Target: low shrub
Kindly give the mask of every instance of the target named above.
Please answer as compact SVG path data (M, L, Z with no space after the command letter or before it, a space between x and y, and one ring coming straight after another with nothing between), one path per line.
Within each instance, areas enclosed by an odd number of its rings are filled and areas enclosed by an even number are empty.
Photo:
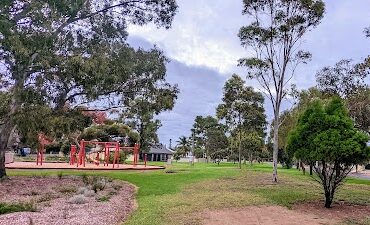
M86 185L90 184L89 183L89 178L87 174L83 174L81 175L83 183Z
M95 196L95 192L92 190L88 190L86 191L82 194L86 197L91 197Z
M76 192L76 187L72 186L66 186L61 188L60 187L59 192L65 194L72 193Z
M57 173L57 176L60 181L63 177L63 172L61 171Z
M53 197L51 193L47 193L44 195L40 196L37 200L38 203L45 202L49 201L53 199Z
M74 204L83 204L87 203L88 200L84 195L80 194L78 195L76 195L72 197L68 200L69 203Z
M0 203L0 215L3 214L26 211L34 212L36 211L36 207L34 203L30 202L31 203Z
M104 195L102 196L100 196L95 199L99 202L106 202L110 200L110 196Z
M82 187L78 188L78 189L76 193L78 194L82 194L82 196L85 192L89 191L89 189L85 187Z

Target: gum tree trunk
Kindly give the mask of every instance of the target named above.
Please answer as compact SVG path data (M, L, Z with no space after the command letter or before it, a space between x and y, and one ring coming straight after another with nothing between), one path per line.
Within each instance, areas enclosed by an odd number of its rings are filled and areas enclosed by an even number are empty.
M0 178L6 177L5 158L5 153L7 149L8 143L13 130L14 130L13 116L18 108L16 99L13 94L13 96L11 102L10 110L1 129L0 134Z
M0 134L0 178L2 178L6 176L5 161L5 154L8 144L8 142L14 126L11 120L6 120L4 125L2 126Z
M278 181L277 171L278 157L278 140L279 122L279 113L277 113L275 112L274 124L274 128L273 145L273 174L272 181L275 183L279 182Z

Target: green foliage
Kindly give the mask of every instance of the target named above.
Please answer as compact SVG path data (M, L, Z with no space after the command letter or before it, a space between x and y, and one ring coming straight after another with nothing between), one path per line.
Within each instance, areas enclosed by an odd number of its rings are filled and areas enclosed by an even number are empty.
M252 132L254 131L258 133L262 136L266 125L266 118L263 107L264 99L261 93L254 91L253 87L249 87L245 86L245 81L241 79L242 78L235 74L225 83L223 97L222 101L224 102L217 107L217 117L222 120L224 120L229 132L234 136L241 130L248 132Z
M119 163L121 164L125 163L130 153L131 154L133 153L125 151L120 151L119 156ZM114 155L115 154L110 154L109 159L109 163L113 163Z
M207 134L207 139L206 146L207 152L212 159L217 160L218 160L218 162L228 156L229 153L228 148L229 145L228 140L225 134L225 132L219 129L210 129Z
M176 151L174 157L178 160L182 157L186 155L186 153L190 152L191 150L189 139L188 139L184 136L181 136L177 142L178 143L176 147Z
M195 144L194 149L194 153L197 158L203 158L205 152L207 157L209 156L212 151L207 144L210 140L209 139L209 135L210 137L212 131L218 129L224 132L225 134L226 130L226 125L225 127L222 123L221 125L218 120L214 117L210 116L202 117L204 116L197 116L193 125L192 131L194 134L194 140Z
M257 132L242 132L240 138L240 142L238 136L232 136L230 139L230 146L235 155L239 154L238 153L239 144L241 144L241 156L246 159L252 160L256 159L256 158L262 150L262 149L264 145L263 140L259 135Z
M364 80L368 75L367 71L363 68L357 65L352 65L350 60L341 60L332 67L325 67L319 71L316 75L316 79L318 88L323 92L329 95L335 96L333 95L339 96L345 98L351 95L356 93L360 88L364 88L366 85Z
M220 126L217 119L211 116L205 116L207 117L200 116L196 116L193 126L194 136L196 146L200 148L205 148L205 146L207 138L207 131L218 126Z
M34 212L36 211L36 207L35 207L34 203L0 203L0 215L3 214L11 213L16 212L20 212L25 211Z
M59 172L58 172L57 176L60 181L63 177L63 172L61 171Z
M146 54L144 50L138 49L138 55L140 66L136 74L134 85L135 92L129 92L122 96L122 101L127 106L121 114L122 120L138 131L140 136L140 140L141 150L148 153L150 144L158 143L157 131L161 125L160 121L154 117L162 112L170 110L174 107L179 91L177 85L172 85L166 81L166 64L168 61L161 51L155 49L148 54Z
M319 162L314 167L315 172L318 176L318 180L324 188L326 201L325 206L330 207L337 187L343 183L345 178L354 166L367 160L370 156L370 150L366 144L370 137L354 128L353 122L349 116L342 100L338 98L333 98L329 103L324 106L322 102L318 100L312 103L300 117L296 129L290 135L287 149L289 154L293 155L297 158L310 163Z
M352 165L360 163L369 157L369 150L366 146L368 136L355 129L353 124L343 103L339 98L335 98L324 107L322 103L317 100L303 113L298 122L298 125L294 132L291 133L288 144L288 148L290 153L295 155L299 158L309 161L324 161L329 163L333 163L338 160L345 165Z
M0 71L0 78L1 87L8 92L10 97L9 106L5 108L7 112L5 124L0 134L2 140L7 140L13 127L19 126L19 131L28 142L35 143L35 138L40 131L52 137L58 138L63 137L68 138L69 134L81 131L80 122L76 123L74 113L77 109L71 107L85 103L89 103L112 95L120 96L137 91L137 87L150 83L142 79L139 74L154 74L163 67L165 59L160 51L156 49L145 51L141 49L135 50L126 43L128 23L142 25L152 22L159 27L169 28L177 9L176 0L167 0L151 1L147 0L129 1L118 3L114 1L88 1L80 0L72 2L68 0L52 1L35 1L22 0L18 1L0 1L0 58L6 69ZM0 149L4 151L7 143L0 142ZM4 165L0 165L2 177L5 171ZM108 104L107 108L124 106Z
M349 96L346 100L347 106L350 114L354 121L356 127L369 134L370 134L370 116L369 118L370 112L370 88L359 88L355 93Z
M87 140L91 140L96 139L100 141L111 141L111 137L126 137L126 134L129 138L129 144L135 143L135 142L139 141L139 134L131 129L130 127L124 124L120 123L115 123L111 124L101 124L93 125L85 129L81 135L81 138Z
M108 202L110 200L111 196L107 195L102 195L104 196L100 196L95 199L99 202Z

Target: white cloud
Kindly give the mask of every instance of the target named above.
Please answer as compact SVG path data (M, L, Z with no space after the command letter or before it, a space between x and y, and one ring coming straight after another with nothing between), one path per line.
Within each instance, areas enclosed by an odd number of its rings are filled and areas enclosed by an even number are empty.
M152 25L142 26L129 26L128 30L131 35L143 38L164 50L169 57L190 66L203 66L215 69L222 73L230 73L234 72L238 59L242 57L245 52L241 47L237 35L240 27L242 26L243 18L241 14L242 4L242 0L232 0L228 1L222 0L184 0L179 2L179 11L175 18L171 30L159 29Z

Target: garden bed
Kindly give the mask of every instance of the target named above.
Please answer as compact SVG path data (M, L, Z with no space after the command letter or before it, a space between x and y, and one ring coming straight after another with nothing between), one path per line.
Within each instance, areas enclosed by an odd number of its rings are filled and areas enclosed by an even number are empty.
M98 225L109 224L121 224L136 207L134 196L136 187L128 183L104 178L82 176L66 177L59 175L59 177L13 177L9 180L0 181L0 202L4 209L2 215L0 215L0 224L9 225L38 224L94 224Z

